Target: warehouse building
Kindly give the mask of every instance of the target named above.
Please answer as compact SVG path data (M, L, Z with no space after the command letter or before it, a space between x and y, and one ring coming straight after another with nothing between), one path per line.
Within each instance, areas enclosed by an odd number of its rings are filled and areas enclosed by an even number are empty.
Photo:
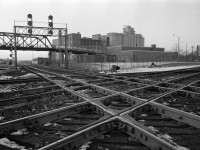
M39 65L37 64L44 65L48 65L49 61L49 59L47 58L40 57L36 58L32 60L32 64L36 64Z
M139 61L149 62L154 61L173 61L177 60L177 53L171 52L166 52L165 53L164 48L156 48L156 45L152 45L151 47L138 47L120 46L111 46L107 48L107 53L109 56L113 56L114 62L117 57L118 59L118 61L124 61L129 62L136 61L140 62Z

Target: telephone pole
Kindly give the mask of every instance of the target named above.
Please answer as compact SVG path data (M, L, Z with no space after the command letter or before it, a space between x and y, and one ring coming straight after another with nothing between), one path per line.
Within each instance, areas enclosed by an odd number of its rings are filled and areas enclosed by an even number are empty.
M172 35L178 38L178 47L177 45L178 49L178 63L180 60L180 47L179 49L180 43L180 37L174 34Z

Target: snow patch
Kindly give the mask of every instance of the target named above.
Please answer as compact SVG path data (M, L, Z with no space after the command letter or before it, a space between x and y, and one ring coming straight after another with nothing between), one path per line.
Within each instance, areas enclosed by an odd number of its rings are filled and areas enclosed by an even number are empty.
M147 114L141 114L140 117L147 117Z
M0 116L0 121L4 119L6 117Z
M10 148L21 150L32 150L32 148L26 149L25 146L20 146L16 143L13 141L8 140L10 139L5 138L1 138L0 141L0 145L3 145Z
M18 130L16 132L12 132L11 135L21 135L28 134L29 133L26 128Z
M172 145L178 150L190 150L188 148L177 145L174 141L173 143L173 138L167 134L157 134L158 137L164 140Z
M170 142L169 143L174 145L174 143L172 139L174 139L172 137L167 134L158 134L157 136L162 139L166 141L166 142Z
M169 103L165 102L161 103L164 105L169 105Z
M152 126L148 126L148 127L150 130L151 131L155 134L155 133L159 131L154 127Z
M13 77L11 76L2 75L1 77L0 75L0 80L4 80L11 79Z
M50 126L51 124L52 123L48 123L44 124L44 126Z
M71 118L64 118L65 121L69 121L73 119Z
M19 77L21 78L32 78L39 77L37 75L32 73L27 73L29 74L26 74L22 76Z
M48 126L62 126L56 123L47 123L43 125L47 127Z
M139 122L144 123L146 121L144 120L138 120Z
M189 66L179 66L169 67L165 67L149 68L143 68L145 67L141 68L137 68L123 69L118 70L117 73L130 73L145 72L153 72L166 71L170 71L180 69L187 69L197 67L199 67L199 65L193 65ZM109 74L111 74L113 73L109 71L105 72L103 71L99 73Z
M91 143L91 141L88 142L84 144L80 147L79 146L79 150L85 150L89 147L91 146L89 146Z
M178 150L190 150L190 149L177 145L176 148Z

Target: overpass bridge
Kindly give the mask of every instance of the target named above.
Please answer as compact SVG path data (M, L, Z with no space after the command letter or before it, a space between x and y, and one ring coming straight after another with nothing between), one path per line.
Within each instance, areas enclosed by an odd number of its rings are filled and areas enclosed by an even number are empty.
M0 32L0 50L14 50L15 40L15 36L16 38L16 48L18 52L19 50L26 51L48 51L65 53L65 47L63 46L53 46L48 36L46 35L40 35L34 34L34 35L18 33L2 32ZM91 55L102 54L102 50L89 49L85 48L75 47L67 47L68 52L76 54L87 54Z

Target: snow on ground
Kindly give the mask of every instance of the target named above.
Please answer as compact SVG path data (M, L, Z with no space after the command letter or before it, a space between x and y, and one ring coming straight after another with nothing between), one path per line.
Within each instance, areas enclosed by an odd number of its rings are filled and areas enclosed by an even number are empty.
M26 146L20 146L14 142L9 140L10 139L5 138L1 138L0 140L0 144L5 146L8 147L19 150L28 150L24 147Z
M2 75L1 77L0 75L0 80L4 80L11 79L13 77L11 76Z
M29 78L37 78L38 76L37 75L32 73L28 73L28 74L23 75L18 78L26 78L24 79Z
M167 134L157 134L158 137L169 143L174 147L176 148L174 149L181 150L190 150L188 148L177 145L173 140L173 138Z
M88 142L82 145L79 149L80 150L86 150L89 146L90 148L91 141Z
M12 132L11 135L21 135L28 134L29 133L26 128L18 130L16 132Z
M187 69L196 67L200 67L200 65L193 65L189 66L183 66L167 67L161 67L149 68L147 67L143 68L145 67L141 68L136 68L126 69L122 69L118 70L117 73L133 73L146 72L154 72L165 71L169 71L183 69ZM108 71L106 72L101 72L99 73L111 74L113 74L111 73L113 72ZM116 72L114 72L112 73L115 74L116 74Z
M9 79L7 80L12 79L22 79L33 78L37 78L38 76L32 73L30 73L20 76L15 77L11 76L4 75L0 76L0 80L6 80Z

